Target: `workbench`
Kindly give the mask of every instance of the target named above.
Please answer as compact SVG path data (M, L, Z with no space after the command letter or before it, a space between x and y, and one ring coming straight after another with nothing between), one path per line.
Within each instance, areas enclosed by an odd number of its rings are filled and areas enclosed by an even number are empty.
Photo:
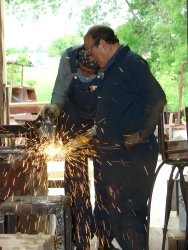
M70 199L66 196L35 196L37 197L31 196L14 196L9 198L0 205L0 234L4 234L5 222L5 215L8 215L9 217L14 216L20 217L24 216L47 215L47 216L51 215L55 215L56 219L56 223L55 238L56 245L55 249L70 250L72 246L71 247L72 238L72 234L70 206ZM11 220L8 223L8 234L12 225L10 224ZM29 224L29 221L26 222Z

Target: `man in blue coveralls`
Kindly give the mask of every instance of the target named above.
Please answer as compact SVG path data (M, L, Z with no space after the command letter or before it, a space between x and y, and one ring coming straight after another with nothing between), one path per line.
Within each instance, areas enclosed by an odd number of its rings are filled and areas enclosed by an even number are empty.
M96 61L99 65L103 73L103 82L99 89L99 100L96 115L97 135L100 146L100 155L104 188L101 194L103 197L103 203L106 204L105 210L109 212L113 234L123 250L140 250L147 249L147 234L146 230L147 216L147 203L153 179L158 157L158 147L154 133L157 124L158 124L160 115L166 102L166 97L161 87L152 74L146 61L140 56L130 50L129 46L120 45L119 40L110 27L100 25L96 25L89 29L84 38L84 45L88 55L91 59Z
M46 106L43 111L44 115L50 115L57 119L58 116L58 122L59 132L68 133L69 138L73 138L85 132L95 124L93 119L95 114L97 102L97 89L101 81L100 77L97 73L99 68L95 62L92 62L86 57L84 48L80 46L75 46L66 50L60 61L58 72L52 94L51 104ZM79 249L89 249L89 242L95 232L95 226L90 199L90 194L88 174L87 157L77 155L79 157L71 162L66 161L65 166L64 183L65 193L70 197L72 213L72 226L73 240L78 250ZM96 87L91 89L91 86L95 86Z
M99 67L97 63L89 59L83 46L75 46L66 50L60 61L58 72L52 94L51 104L46 106L43 111L44 116L49 115L59 119L59 132L68 133L69 138L73 138L80 134L84 133L94 125L94 119L96 112L98 98L97 97L97 91L102 79L100 73L98 73ZM88 250L90 241L96 232L90 199L90 195L87 160L87 156L85 155L78 154L78 157L71 162L66 161L65 166L65 173L64 177L65 189L65 193L71 198L72 218L72 224L73 240L78 250ZM94 176L96 180L95 183L96 186L101 185L101 181L96 181L99 175L99 165L96 159L94 159Z

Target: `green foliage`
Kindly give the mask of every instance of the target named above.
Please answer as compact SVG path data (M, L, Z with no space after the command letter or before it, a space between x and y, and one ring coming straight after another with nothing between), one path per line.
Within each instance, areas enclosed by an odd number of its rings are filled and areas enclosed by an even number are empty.
M12 84L15 85L22 85L23 80L22 71L22 67L31 67L32 65L31 60L30 62L29 58L27 54L22 54L17 57L16 63L14 63L14 61L7 64L7 82ZM27 80L29 81L23 83L27 86L32 86L36 85L36 81L31 80ZM9 52L12 50L8 51Z
M31 87L35 87L37 83L37 82L33 80L29 80L25 82L24 82L27 86Z
M116 20L124 13L124 22L116 28L116 32L122 44L129 44L132 50L138 53L148 60L152 71L166 92L168 103L168 107L169 111L177 111L179 98L179 87L181 63L188 60L187 56L187 21L186 17L187 15L186 0L116 0L112 1L106 0L96 0L89 2L77 0L71 1L59 0L55 1L51 0L5 0L7 13L14 13L23 21L27 16L30 9L30 16L36 19L42 14L51 12L58 13L60 9L66 9L63 13L67 12L69 16L75 18L75 23L78 28L79 37L72 38L65 36L54 41L51 45L48 52L50 56L58 56L63 54L66 48L83 42L80 36L83 36L89 27L96 24L104 24L112 26ZM186 90L183 90L182 108L186 105ZM188 84L188 73L184 73L184 82ZM125 10L129 7L128 12ZM79 14L79 19L76 18Z
M17 53L16 52L16 48L10 48L6 49L6 54L7 56L13 54Z
M15 64L13 69L12 64L8 64L7 67L7 82L12 84L15 85L21 85L22 83L22 70L20 65L17 65Z
M111 26L112 21L114 20L118 20L118 18L122 12L126 9L126 3L125 1L117 0L112 1L106 0L100 1L102 0L96 0L92 2L94 4L87 5L89 4L85 4L81 12L80 21L78 27L78 31L79 35L83 37L87 30L92 26L97 24L101 24ZM79 0L78 3L80 2Z
M42 14L46 14L50 12L51 12L54 14L56 14L59 10L60 7L66 4L66 1L60 0L55 0L57 1L51 0L5 0L5 7L7 14L12 14L16 16L19 20L23 22L27 19L29 15L33 19L38 19Z
M126 23L117 27L117 32L116 32L122 43L129 44L132 49L148 60L152 71L166 92L168 103L168 107L169 111L178 111L179 91L180 68L182 62L187 60L186 14L186 0L175 1L177 0L160 0L156 1L150 0L133 0L130 4L129 9L130 17ZM187 74L185 76L185 82L188 82ZM183 98L182 102L183 108L185 104L185 101Z
M82 44L83 42L83 40L79 37L75 35L76 36L70 35L65 35L61 38L59 38L53 41L50 46L48 50L48 55L51 57L61 56L65 51L68 48L72 46Z
M143 41L142 34L139 33L141 33L141 29L138 28L137 25L136 21L134 19L130 19L126 24L121 25L117 27L116 32L117 35L120 40L120 43L123 44L129 44L131 47L131 49L138 53L141 52L142 49L141 48L143 45ZM134 30L133 28L134 26Z
M17 61L18 62L24 65L25 66L31 67L32 66L32 62L30 61L30 57L26 54L22 54L18 56Z

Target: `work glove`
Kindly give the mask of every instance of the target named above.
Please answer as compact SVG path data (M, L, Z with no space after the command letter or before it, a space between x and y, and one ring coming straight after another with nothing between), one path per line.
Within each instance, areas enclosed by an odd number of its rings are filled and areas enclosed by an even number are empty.
M51 120L55 120L58 116L59 118L60 112L58 105L54 103L55 104L50 104L45 106L42 111L41 114L42 118L45 119L48 117L50 117Z
M139 144L143 144L148 142L148 140L142 140L142 138L140 136L138 130L137 132L129 134L123 135L123 138L122 138L124 146L125 146L127 150L129 150L133 148L135 146Z

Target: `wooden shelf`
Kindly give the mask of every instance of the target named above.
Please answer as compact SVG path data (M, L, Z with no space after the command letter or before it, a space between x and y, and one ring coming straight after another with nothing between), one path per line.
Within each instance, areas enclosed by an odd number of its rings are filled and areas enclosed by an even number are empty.
M12 86L12 89L11 102L28 102L37 101L35 90L35 89L31 87L19 86Z

